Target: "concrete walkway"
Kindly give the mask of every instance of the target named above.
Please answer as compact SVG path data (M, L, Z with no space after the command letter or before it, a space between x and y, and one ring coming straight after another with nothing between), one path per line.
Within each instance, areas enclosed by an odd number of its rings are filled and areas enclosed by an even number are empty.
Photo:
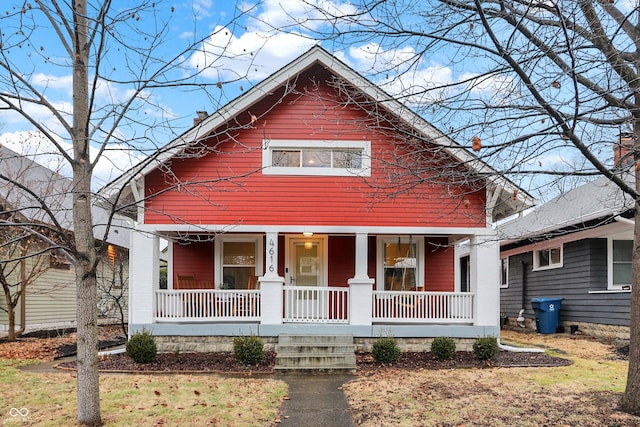
M275 377L286 382L289 387L289 400L285 401L282 410L280 427L354 427L353 421L346 398L342 390L341 386L355 377L347 374L306 374L284 373Z

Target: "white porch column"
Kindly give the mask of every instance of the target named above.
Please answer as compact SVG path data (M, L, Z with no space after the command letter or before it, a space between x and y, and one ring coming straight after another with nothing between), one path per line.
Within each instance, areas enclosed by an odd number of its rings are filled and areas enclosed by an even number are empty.
M129 286L129 321L130 325L150 324L153 320L155 309L155 291L159 286L159 262L160 258L159 243L159 237L133 230L131 233L130 247Z
M372 325L372 295L374 279L369 278L367 273L368 261L368 234L364 233L356 233L355 273L354 277L348 280L350 290L349 294L349 316L351 325Z
M261 296L261 324L277 325L282 324L283 308L283 293L284 277L279 276L277 271L278 255L278 233L269 231L266 235L265 266L266 270L264 276L258 278L260 284Z
M485 234L472 236L470 242L470 280L471 290L475 295L475 305L474 309L475 313L476 325L481 326L499 326L500 296L499 290L500 276L499 268L500 264L499 242L496 231L488 230Z

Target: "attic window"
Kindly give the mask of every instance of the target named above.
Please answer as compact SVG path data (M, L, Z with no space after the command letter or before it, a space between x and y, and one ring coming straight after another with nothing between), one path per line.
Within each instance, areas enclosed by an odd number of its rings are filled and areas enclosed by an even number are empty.
M366 141L282 140L264 140L263 145L263 174L272 175L316 175L347 176L351 175L370 176L370 142Z

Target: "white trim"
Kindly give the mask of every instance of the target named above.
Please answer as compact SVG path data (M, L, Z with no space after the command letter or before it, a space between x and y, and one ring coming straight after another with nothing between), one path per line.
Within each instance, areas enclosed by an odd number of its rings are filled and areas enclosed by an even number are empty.
M263 140L262 145L262 173L265 175L303 175L307 176L311 175L320 176L371 176L371 141L343 140L313 140ZM331 150L338 149L350 149L361 150L362 156L362 167L357 169L326 167L276 167L272 166L272 152L276 149L305 150L310 148Z
M405 227L383 226L351 226L299 225L270 225L260 224L254 225L232 224L140 224L136 226L136 231L154 233L168 233L172 232L185 233L265 233L270 232L281 233L296 233L301 234L305 231L311 231L318 234L340 234L351 235L359 233L376 234L438 235L457 236L470 236L478 234L484 234L492 230L485 228L457 227Z
M222 283L223 277L222 258L223 254L222 249L222 244L225 242L252 242L256 243L256 261L254 275L259 276L263 275L264 256L263 239L263 235L253 234L236 235L230 234L217 236L214 242L214 285L215 289L219 289Z
M377 250L376 257L376 271L375 290L380 291L384 291L385 284L384 269L384 243L397 243L399 239L401 243L409 243L412 238L408 235L386 235L382 236L377 236L376 243ZM424 286L425 280L425 263L424 236L419 236L411 242L416 244L416 252L415 256L416 262L416 286Z
M588 291L589 294L607 294L626 293L631 293L631 289L610 289L612 290L592 291Z

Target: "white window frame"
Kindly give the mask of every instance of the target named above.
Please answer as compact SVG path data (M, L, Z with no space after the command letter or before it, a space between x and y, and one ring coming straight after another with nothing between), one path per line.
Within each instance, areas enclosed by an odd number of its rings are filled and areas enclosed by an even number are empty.
M509 257L504 258L503 256L500 261L500 288L508 288L509 280ZM503 270L505 273L504 277L505 277L504 283L503 280ZM506 264L506 268L505 270L505 266Z
M216 289L220 289L223 282L223 243L228 242L254 242L256 250L255 259L256 259L255 270L255 276L263 276L264 255L263 236L255 234L248 234L246 235L221 235L216 237L214 243L214 268L215 270L214 285Z
M607 290L631 290L631 283L625 284L615 285L613 282L613 267L614 263L613 254L613 245L614 241L633 241L633 238L613 237L607 237L607 265L608 279Z
M542 248L538 248L534 249L533 254L533 260L534 262L533 271L537 271L561 268L563 267L563 243L558 245L549 246ZM549 265L544 266L540 266L540 256L539 258L541 252L549 252L555 249L559 249L560 253L560 262L551 264L551 256L549 256Z
M262 173L265 175L304 175L327 176L371 176L371 141L343 140L263 140L262 147ZM348 150L362 150L362 159L361 168L309 167L273 167L272 154L274 150L305 150L303 149Z
M416 246L416 252L415 256L417 265L416 272L416 287L424 286L425 271L424 238L412 238L407 235L391 235L387 236L378 236L377 239L376 270L376 282L375 286L377 291L384 291L385 284L384 271L384 243L398 243L399 238L401 243L414 243Z

